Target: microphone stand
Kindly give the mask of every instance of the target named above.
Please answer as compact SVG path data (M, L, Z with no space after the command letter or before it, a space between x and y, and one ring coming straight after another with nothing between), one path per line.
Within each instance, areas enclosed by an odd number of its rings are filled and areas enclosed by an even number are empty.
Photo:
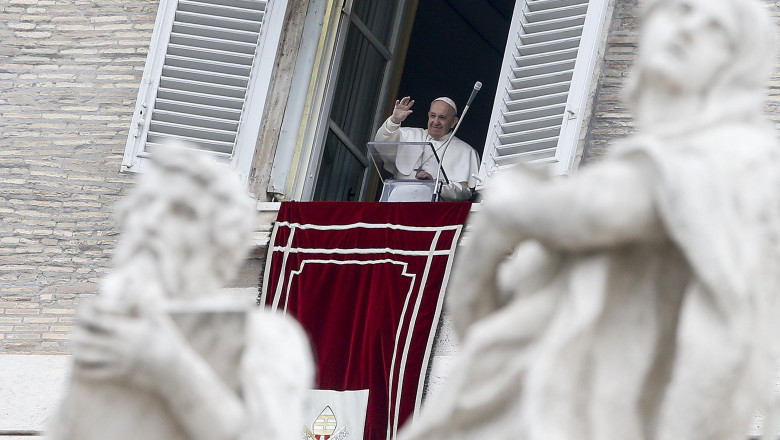
M448 139L442 147L443 151L441 156L443 161L443 159L448 149L450 143L454 137L466 114L474 97L475 97L477 92L481 89L482 83L477 81L474 86L472 93L462 113ZM439 180L439 176L443 171L443 163L436 154L435 149L431 144L439 164L436 179L436 196L435 201L439 202L441 187ZM446 184L450 184L448 180ZM446 180L446 173L445 178Z
M438 179L439 173L440 171L444 178L446 183L449 184L450 182L447 175L442 166L442 163L440 158L435 148L431 142L428 142L428 144L431 148L434 156L436 158L437 162L439 165L437 171L437 181Z

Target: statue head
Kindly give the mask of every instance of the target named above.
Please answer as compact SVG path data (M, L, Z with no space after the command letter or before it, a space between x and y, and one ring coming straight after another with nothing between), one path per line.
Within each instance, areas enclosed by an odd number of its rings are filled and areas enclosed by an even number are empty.
M235 274L241 264L249 245L253 222L256 214L254 203L239 178L227 165L217 163L213 158L181 146L171 146L154 151L152 169L139 177L138 184L127 197L118 204L116 212L117 221L122 233L114 255L115 266L122 272L123 266L130 271L150 272L143 278L151 285L156 282L165 296L198 296L212 293Z
M713 102L727 101L729 106L741 112L748 110L760 112L763 107L764 93L768 77L775 60L774 28L766 10L753 0L649 0L645 3L639 49L639 56L634 66L631 80L626 89L628 101L635 108L643 93L656 93L660 90L666 91L668 95L682 98L693 97L700 99L703 106L709 106Z

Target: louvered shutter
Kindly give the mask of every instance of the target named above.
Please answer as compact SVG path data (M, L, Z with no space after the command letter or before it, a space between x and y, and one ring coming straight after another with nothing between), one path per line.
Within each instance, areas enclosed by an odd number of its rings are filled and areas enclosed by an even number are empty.
M578 136L606 12L607 0L519 0L516 5L492 115L480 173L483 180L495 171L520 161L529 161L533 163L552 163L556 174L566 174L570 169L576 149Z
M259 118L247 115L250 105L255 105L253 111L261 113L257 101L264 98L270 73L259 78L257 70L262 69L260 61L264 41L275 48L279 35L267 36L269 7L273 6L284 10L286 0L161 0L155 29L123 162L123 171L142 171L149 156L166 139L182 139L211 154L218 160L232 163L239 168L238 157L252 155L259 130ZM251 128L246 126L250 120L255 122ZM274 56L276 50L264 50ZM243 169L244 176L249 169Z

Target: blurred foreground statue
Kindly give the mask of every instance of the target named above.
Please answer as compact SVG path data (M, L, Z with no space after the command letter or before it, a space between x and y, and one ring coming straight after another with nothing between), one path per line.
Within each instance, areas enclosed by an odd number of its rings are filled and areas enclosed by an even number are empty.
M447 383L427 401L421 415L399 438L427 440L446 439L616 440L639 439L687 440L746 439L754 412L771 406L775 365L770 346L778 334L780 282L780 155L773 126L763 117L765 86L775 59L772 24L761 6L749 0L646 0L639 56L627 95L640 133L613 147L610 155L570 179L541 177L522 166L499 174L491 181L481 210L474 215L469 244L458 254L448 303L464 349Z
M80 306L77 328L72 337L73 362L71 382L63 404L52 421L47 437L52 440L296 439L300 434L304 396L311 384L313 369L309 346L303 331L292 321L257 310L253 297L236 299L219 293L220 286L233 276L245 257L255 213L254 205L236 176L226 167L185 149L156 152L156 165L150 173L142 176L134 192L119 205L117 215L122 234L114 255L114 269L102 285L100 295Z

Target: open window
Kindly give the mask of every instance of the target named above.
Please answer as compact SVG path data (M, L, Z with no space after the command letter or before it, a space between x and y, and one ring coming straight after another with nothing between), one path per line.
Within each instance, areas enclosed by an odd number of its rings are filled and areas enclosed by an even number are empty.
M561 175L571 168L577 148L609 0L322 0L310 2L299 53L284 117L267 191L282 200L373 200L376 192L371 190L366 145L384 119L390 115L395 100L406 95L416 100L413 114L403 123L407 126L426 127L429 102L440 96L449 96L462 109L477 80L483 85L456 135L474 147L482 157L480 175L483 182L491 172L521 160L555 163Z
M418 99L414 116L407 121L410 125L425 127L428 104L438 96L449 95L458 100L467 98L475 81L480 80L486 85L482 103L473 106L471 121L458 132L480 151L484 142L486 128L515 0L435 0L415 1L345 0L342 14L342 26L337 39L343 43L337 47L331 71L324 112L320 120L321 133L315 141L306 182L300 198L319 200L373 200L374 193L368 184L370 171L366 155L366 143L371 140L378 126L388 115L397 96L410 95ZM482 134L474 134L476 127L481 127Z
M481 155L485 142L494 96L497 86L512 16L516 0L424 0L418 4L400 79L394 94L388 97L382 120L391 113L394 100L407 95L415 99L414 112L404 121L404 126L426 127L429 105L436 97L447 96L454 100L461 114L476 81L482 82L482 87L472 103L457 132L457 136L472 146Z
M366 177L370 166L367 155L366 143L371 140L374 123L379 106L378 97L387 89L390 71L395 60L399 25L407 0L346 0L342 8L337 39L336 54L330 73L330 86L326 93L326 111L322 116L315 149L309 168L318 170L305 183L304 192L310 194L312 200L334 200L349 201L365 199Z

